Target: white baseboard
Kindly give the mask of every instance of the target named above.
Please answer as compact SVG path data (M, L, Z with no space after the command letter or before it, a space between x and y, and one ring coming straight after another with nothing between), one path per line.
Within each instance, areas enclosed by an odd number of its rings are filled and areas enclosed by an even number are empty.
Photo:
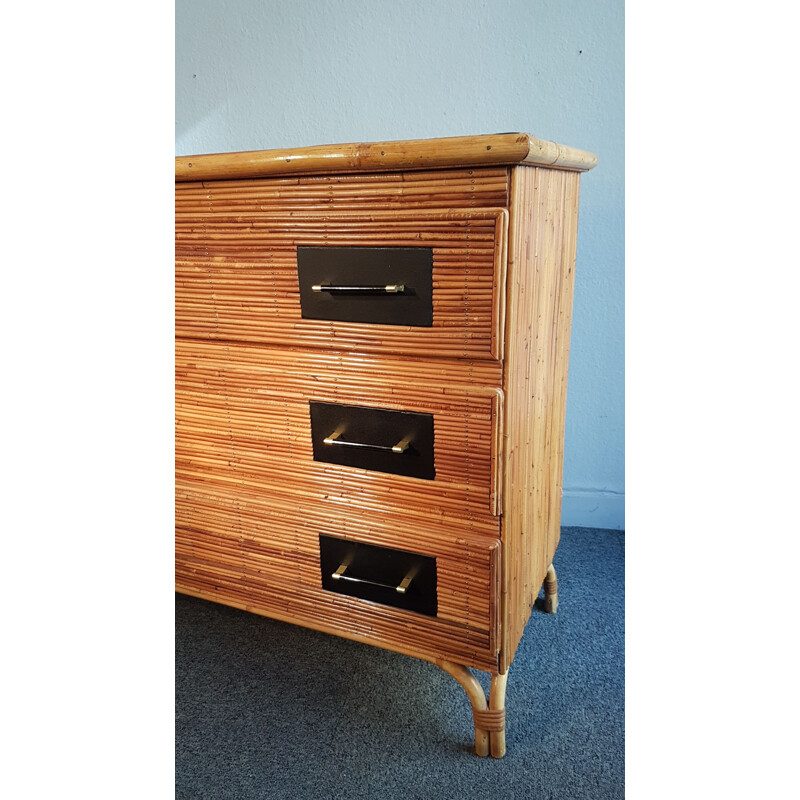
M625 493L619 493L589 490L564 490L562 498L562 509L561 526L567 526L601 528L619 530L625 530Z

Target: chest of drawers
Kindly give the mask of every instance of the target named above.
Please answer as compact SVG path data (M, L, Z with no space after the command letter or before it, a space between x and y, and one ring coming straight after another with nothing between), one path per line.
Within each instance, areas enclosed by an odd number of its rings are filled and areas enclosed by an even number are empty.
M559 537L566 388L580 173L596 165L594 155L519 133L194 156L176 158L176 591L428 660L450 673L465 689L473 709L477 754L505 753L505 686L514 654L543 582L546 606L553 613L558 602L553 561ZM492 675L488 700L471 668Z

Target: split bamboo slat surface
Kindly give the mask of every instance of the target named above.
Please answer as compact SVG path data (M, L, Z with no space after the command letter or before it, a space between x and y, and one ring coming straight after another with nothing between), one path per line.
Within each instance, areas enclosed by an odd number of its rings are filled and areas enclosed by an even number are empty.
M333 341L338 349L409 354L436 352L445 356L468 358L501 358L505 290L505 253L507 214L506 209L429 211L238 211L231 213L219 210L227 195L212 184L202 197L184 198L184 185L179 185L176 218L176 332L178 336L328 348ZM429 328L302 319L297 266L297 246L427 247L433 249L433 326Z
M501 757L505 751L505 690L508 671L534 602L553 561L559 538L567 373L574 279L579 179L598 159L592 154L519 134L180 157L176 162L176 590L438 663L465 687L473 707L477 753ZM301 317L297 246L430 247L433 254L433 323L431 327L334 322ZM433 417L435 478L420 479L313 460L309 403L318 402L429 414ZM437 615L430 616L322 589L320 534L436 559ZM466 666L492 673L489 702Z
M505 435L505 488L503 534L504 548L501 613L504 622L501 647L500 672L505 672L510 665L535 600L557 548L560 531L566 390L573 296L579 184L579 174L562 171L528 168L513 171L511 204L514 211L509 248L509 302L506 333L508 344L504 382L506 396Z
M413 361L376 362L339 353L296 352L240 344L179 340L176 345L177 411L176 467L179 474L202 476L207 482L245 484L267 492L285 483L287 492L319 501L340 502L351 509L370 508L394 511L412 508L416 516L465 520L467 526L498 538L500 525L496 516L497 474L496 399L501 390L477 386L423 381ZM435 479L424 480L317 461L313 459L309 407L313 401L433 414Z
M347 632L351 638L373 644L385 643L393 649L432 660L444 654L462 664L490 671L497 665L497 616L489 598L496 598L498 541L472 538L456 542L428 535L425 530L413 526L404 537L405 547L436 558L438 607L436 618L322 590L319 584L318 533L313 523L327 523L329 533L363 542L361 530L345 533L341 516L315 516L315 506L295 506L293 513L284 508L284 524L262 527L257 534L239 533L236 522L231 530L222 525L201 531L180 526L176 527L176 582L181 592L330 633ZM246 514L264 499L244 492L238 496L237 514ZM273 508L266 507L271 519L280 520ZM386 537L397 547L396 535ZM204 499L188 493L190 499Z
M209 189L213 187L217 201L214 208L221 213L247 213L272 211L289 212L316 210L383 210L489 208L507 208L509 199L509 170L505 167L491 168L369 174L306 175L295 177L276 176L259 178L251 174L236 180L194 180L176 184L177 197L176 212L181 212L181 203L192 204L207 202ZM181 161L176 159L176 176Z

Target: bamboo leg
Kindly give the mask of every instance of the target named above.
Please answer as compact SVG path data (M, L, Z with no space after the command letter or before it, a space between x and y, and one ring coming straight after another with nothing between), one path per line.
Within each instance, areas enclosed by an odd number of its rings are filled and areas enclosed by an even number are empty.
M466 667L441 660L434 662L459 682L465 690L473 708L473 716L487 711L487 703L483 689L477 679ZM475 751L477 756L485 756L489 754L489 734L487 730L479 727L476 718L475 733Z
M498 719L502 721L502 730L495 729L490 731L490 748L492 757L497 758L504 757L506 750L505 727L505 701L508 672L494 675L493 674L491 683L489 701L489 710L497 712L504 712L496 715Z
M506 752L505 733L505 698L508 673L493 675L491 685L488 705L483 689L477 679L466 667L445 661L435 661L437 665L457 680L465 690L472 705L475 730L475 751L478 756L487 756L491 749L491 755L495 758L502 758Z
M545 595L544 602L544 610L548 613L555 614L558 607L558 588L556 572L552 563L548 568L544 584L544 591Z

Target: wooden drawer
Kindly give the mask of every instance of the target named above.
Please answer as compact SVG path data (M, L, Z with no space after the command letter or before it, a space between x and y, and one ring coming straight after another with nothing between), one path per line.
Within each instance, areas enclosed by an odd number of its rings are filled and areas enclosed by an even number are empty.
M473 530L497 537L501 490L498 464L501 458L502 390L491 387L459 384L464 376L459 368L443 374L440 364L411 364L416 380L395 377L404 363L338 354L328 357L306 350L293 353L259 346L195 341L176 342L176 472L181 475L235 491L240 486L252 486L266 493L337 503L354 515L360 510L409 511L418 516L466 520ZM334 416L323 416L317 432L317 451L328 449L320 441L341 431L338 421L352 419L351 412L366 410L401 421L387 426L381 418L375 430L344 429L344 438L364 444L396 443L419 429L403 417L421 417L432 428L432 440L411 438L410 451L383 457L399 467L393 473L371 458L334 463L337 458L316 454L312 423L312 405L334 409ZM431 472L420 477L404 468L430 458Z
M326 211L252 211L234 214L230 209L199 206L176 214L176 335L184 337L229 340L352 351L482 359L502 359L508 212L504 209L478 209ZM372 294L331 291L326 287L371 287ZM376 296L374 290L391 284L405 289Z
M444 528L422 530L401 517L388 526L379 514L358 514L351 520L308 502L294 502L291 509L273 504L259 492L241 488L234 497L216 493L213 486L179 480L176 544L176 584L180 591L329 632L336 632L365 641L386 644L402 651L416 647L438 658L445 657L483 669L496 669L498 648L499 541ZM434 580L435 608L416 610L386 603L386 596L365 597L326 588L323 570L331 565L320 554L320 537L362 550L362 560L354 577L385 580L388 574L375 572L370 548L406 555L412 563L422 561L436 568L427 576L429 594Z

